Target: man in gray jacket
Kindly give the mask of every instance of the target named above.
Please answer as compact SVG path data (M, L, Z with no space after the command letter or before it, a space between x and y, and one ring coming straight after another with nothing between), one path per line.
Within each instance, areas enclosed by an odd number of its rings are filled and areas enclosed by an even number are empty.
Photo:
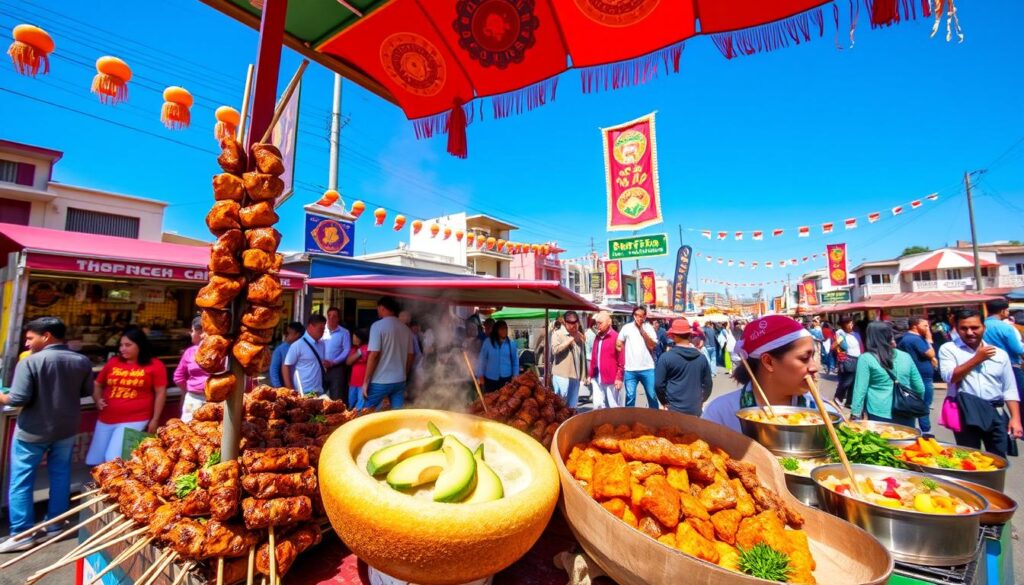
M10 534L15 535L35 525L33 498L35 473L45 454L50 488L47 517L54 518L69 509L71 453L80 424L80 399L92 391L92 364L88 358L68 349L64 342L67 328L61 320L53 317L41 317L25 325L27 344L33 353L17 365L9 394L0 394L0 405L21 407L11 448L9 498ZM27 549L46 538L47 534L33 533L15 541L9 538L0 543L0 554ZM62 528L59 524L51 527L51 535Z

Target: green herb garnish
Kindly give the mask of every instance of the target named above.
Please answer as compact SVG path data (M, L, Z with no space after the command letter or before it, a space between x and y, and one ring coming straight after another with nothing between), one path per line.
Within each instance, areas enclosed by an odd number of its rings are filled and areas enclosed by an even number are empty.
M949 458L944 456L936 456L935 460L936 464L939 468L950 469L954 469L959 468L959 464L955 462Z
M787 581L790 571L790 561L787 555L770 547L762 542L749 549L739 548L739 561L738 566L743 573L766 580L781 582Z
M175 480L176 496L180 499L184 498L193 491L198 488L197 474L194 472L190 474L178 476Z
M936 490L938 486L936 482L929 478L924 478L921 483L922 487L923 487L929 492Z
M319 414L315 414L310 416L309 423L316 424L322 424L326 423L327 419L325 415Z
M868 430L861 432L842 424L836 428L837 435L851 463L878 465L897 468L905 468L905 464L898 458L900 449L889 444L879 433ZM840 460L834 445L830 440L827 447L831 461L836 462Z
M780 460L780 463L785 470L790 471L795 471L799 469L799 462L796 458L790 457L785 457Z
M208 468L221 463L221 454L219 450L216 450L211 453L203 467Z
M958 460L962 460L970 458L971 454L969 451L961 450L955 450L951 453L953 457Z

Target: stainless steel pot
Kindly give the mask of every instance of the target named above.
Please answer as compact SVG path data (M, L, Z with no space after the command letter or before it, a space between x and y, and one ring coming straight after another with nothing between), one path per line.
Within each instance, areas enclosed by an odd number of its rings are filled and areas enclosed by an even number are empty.
M886 439L891 443L898 441L911 441L922 435L921 431L915 428L907 426L877 421L865 420L853 420L848 423L844 422L843 425L853 428L858 431L869 430L881 434L881 429L886 428L891 428L908 433L912 436L905 439Z
M979 452L995 459L998 469L991 471L973 471L943 468L936 466L927 466L911 462L903 462L912 470L940 476L960 479L990 487L1000 492L1004 491L1008 463L1006 459L995 454L972 448L945 443L939 443L944 447L949 447L964 451ZM915 440L906 440L902 441L890 441L890 444L900 448L913 444Z
M817 484L807 475L802 475L796 472L792 472L788 470L783 466L787 488L793 496L808 506L819 507L817 491ZM802 461L810 461L814 463L812 469L818 466L832 464L827 458L822 457L820 458L803 458Z
M742 430L745 435L755 440L777 455L800 457L811 457L825 454L829 439L825 424L809 425L789 425L756 421L745 418L744 414L762 412L762 407L748 407L736 412ZM815 409L789 406L773 406L772 410L777 414L790 414L799 412L820 413ZM835 422L839 421L839 415L831 413Z
M979 509L975 513L952 515L929 514L908 510L890 508L866 502L848 493L839 494L820 484L828 476L846 477L846 472L839 463L815 468L810 475L817 485L819 501L823 509L862 528L879 540L897 560L928 566L946 566L967 563L978 553L978 538L981 518L988 510L988 501L976 492L945 479L928 474L870 465L852 465L855 475L878 479L893 477L897 479L930 478L945 490Z

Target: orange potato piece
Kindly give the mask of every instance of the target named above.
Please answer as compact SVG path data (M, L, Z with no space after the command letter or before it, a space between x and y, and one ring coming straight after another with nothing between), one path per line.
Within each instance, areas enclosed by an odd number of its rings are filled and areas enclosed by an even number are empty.
M651 475L644 484L645 491L640 504L643 509L649 513L663 525L670 529L675 528L679 522L681 507L679 493L669 484L663 475Z
M672 487L682 492L688 492L690 485L688 476L685 469L678 467L669 467L666 472L666 476L667 480Z
M601 506L622 520L625 511L628 507L625 501L620 498L614 498L612 499L601 503Z
M686 522L690 524L699 534L710 541L715 541L715 530L713 525L710 520L705 520L693 517L686 518Z
M718 565L723 568L731 571L740 572L739 563L739 553L736 548L724 542L716 541L714 544L716 549L719 554L719 558Z
M680 496L681 512L683 517L694 517L702 519L710 519L710 515L705 507L701 505L700 501L696 497L689 493L683 492Z
M737 495L735 491L728 481L719 480L703 489L699 498L701 505L708 510L709 513L714 513L720 510L726 509L735 508L737 503Z
M711 522L714 527L718 539L732 545L736 543L736 533L744 516L736 509L720 510L711 516Z
M729 481L737 496L736 510L740 512L743 517L749 517L756 514L756 507L753 499L745 489L739 479L733 479Z
M594 464L593 476L594 492L595 496L601 499L616 497L631 497L631 492L629 467L621 453L601 455Z
M678 525L675 539L677 548L683 552L697 558L705 560L712 563L717 563L720 557L717 549L713 542L705 538L700 534L687 522L683 522Z

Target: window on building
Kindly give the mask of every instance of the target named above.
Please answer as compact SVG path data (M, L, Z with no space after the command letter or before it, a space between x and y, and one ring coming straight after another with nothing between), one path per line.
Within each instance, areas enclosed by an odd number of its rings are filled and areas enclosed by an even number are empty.
M23 163L0 159L0 182L14 183L19 185L32 186L34 181L35 165L27 163Z
M863 275L859 277L858 276L857 283L858 285L862 286L866 284L867 282L867 277Z
M947 278L950 280L958 280L962 278L961 271L960 269L949 269L945 272L947 272Z
M990 268L988 267L982 267L980 271L981 271L981 276L984 277L995 276L994 274L990 274Z
M5 198L0 198L0 222L21 225L29 225L31 209L31 203L27 201L14 200Z
M68 208L65 226L66 231L123 237L137 239L139 234L139 218L72 208Z
M891 274L871 274L871 284L891 284Z
M1024 275L1024 263L1017 263L1014 265L1015 273L1018 275Z
M917 271L912 273L912 281L929 281L933 280L932 271Z

